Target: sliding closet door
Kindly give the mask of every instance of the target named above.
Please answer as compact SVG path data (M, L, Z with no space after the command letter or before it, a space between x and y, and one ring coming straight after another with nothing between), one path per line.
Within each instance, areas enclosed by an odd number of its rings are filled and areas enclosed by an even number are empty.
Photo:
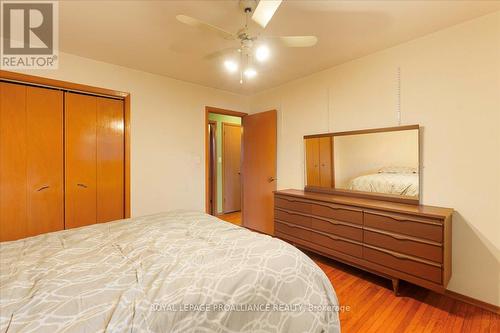
M96 182L96 164L97 158L96 154L97 112L97 101L96 97L72 93L65 93L65 173L66 177L65 224L66 228L72 228L79 227L96 223L97 209Z
M106 98L97 98L97 222L100 223L124 218L124 112L123 101Z
M26 115L25 111L26 107L26 90L24 86L14 84L0 83L0 201L0 241L12 240L26 237L27 233L26 212L27 205L26 198L26 145L24 144L26 140Z
M61 91L0 82L0 241L13 240L47 232L60 230L64 228L63 213L63 98Z
M27 198L28 235L34 235L64 229L64 199L63 170L64 165L63 156L63 95L62 91L33 87L27 87L26 96L27 126L27 187L28 191Z
M124 108L123 101L100 97L84 95L73 93L66 93L66 147L66 228L71 228L120 219L124 218Z

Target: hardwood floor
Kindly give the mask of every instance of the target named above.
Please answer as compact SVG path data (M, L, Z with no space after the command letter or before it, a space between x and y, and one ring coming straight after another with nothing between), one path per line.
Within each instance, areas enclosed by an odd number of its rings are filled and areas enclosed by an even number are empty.
M440 332L500 332L500 316L480 308L416 286L402 281L400 285L400 296L396 297L392 292L391 281L312 253L307 253L324 271L334 286L340 305L349 306L351 310L340 313L341 327L341 332Z
M234 212L217 216L219 218L225 221L241 226L241 211L237 211L239 212Z

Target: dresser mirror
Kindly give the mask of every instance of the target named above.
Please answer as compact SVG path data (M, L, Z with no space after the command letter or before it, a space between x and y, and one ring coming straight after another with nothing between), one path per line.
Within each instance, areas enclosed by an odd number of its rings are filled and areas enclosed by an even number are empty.
M305 135L305 178L306 190L320 192L330 192L336 194L376 198L402 202L418 204L420 195L419 125L406 126L313 135Z

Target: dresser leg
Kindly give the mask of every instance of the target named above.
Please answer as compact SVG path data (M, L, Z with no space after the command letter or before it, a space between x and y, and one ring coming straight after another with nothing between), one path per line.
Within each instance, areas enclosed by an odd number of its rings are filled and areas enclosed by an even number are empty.
M394 278L392 279L392 283L393 291L395 296L399 296L399 282L400 280L396 278Z

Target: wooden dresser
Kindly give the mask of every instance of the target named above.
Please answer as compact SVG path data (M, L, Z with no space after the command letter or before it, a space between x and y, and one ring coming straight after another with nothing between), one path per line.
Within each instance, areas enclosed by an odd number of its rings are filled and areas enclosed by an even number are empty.
M438 292L444 291L451 276L451 233L452 209L428 206L403 204L377 200L308 192L297 190L275 191L275 236L300 247L377 274L392 279L394 292L397 293L399 278Z

